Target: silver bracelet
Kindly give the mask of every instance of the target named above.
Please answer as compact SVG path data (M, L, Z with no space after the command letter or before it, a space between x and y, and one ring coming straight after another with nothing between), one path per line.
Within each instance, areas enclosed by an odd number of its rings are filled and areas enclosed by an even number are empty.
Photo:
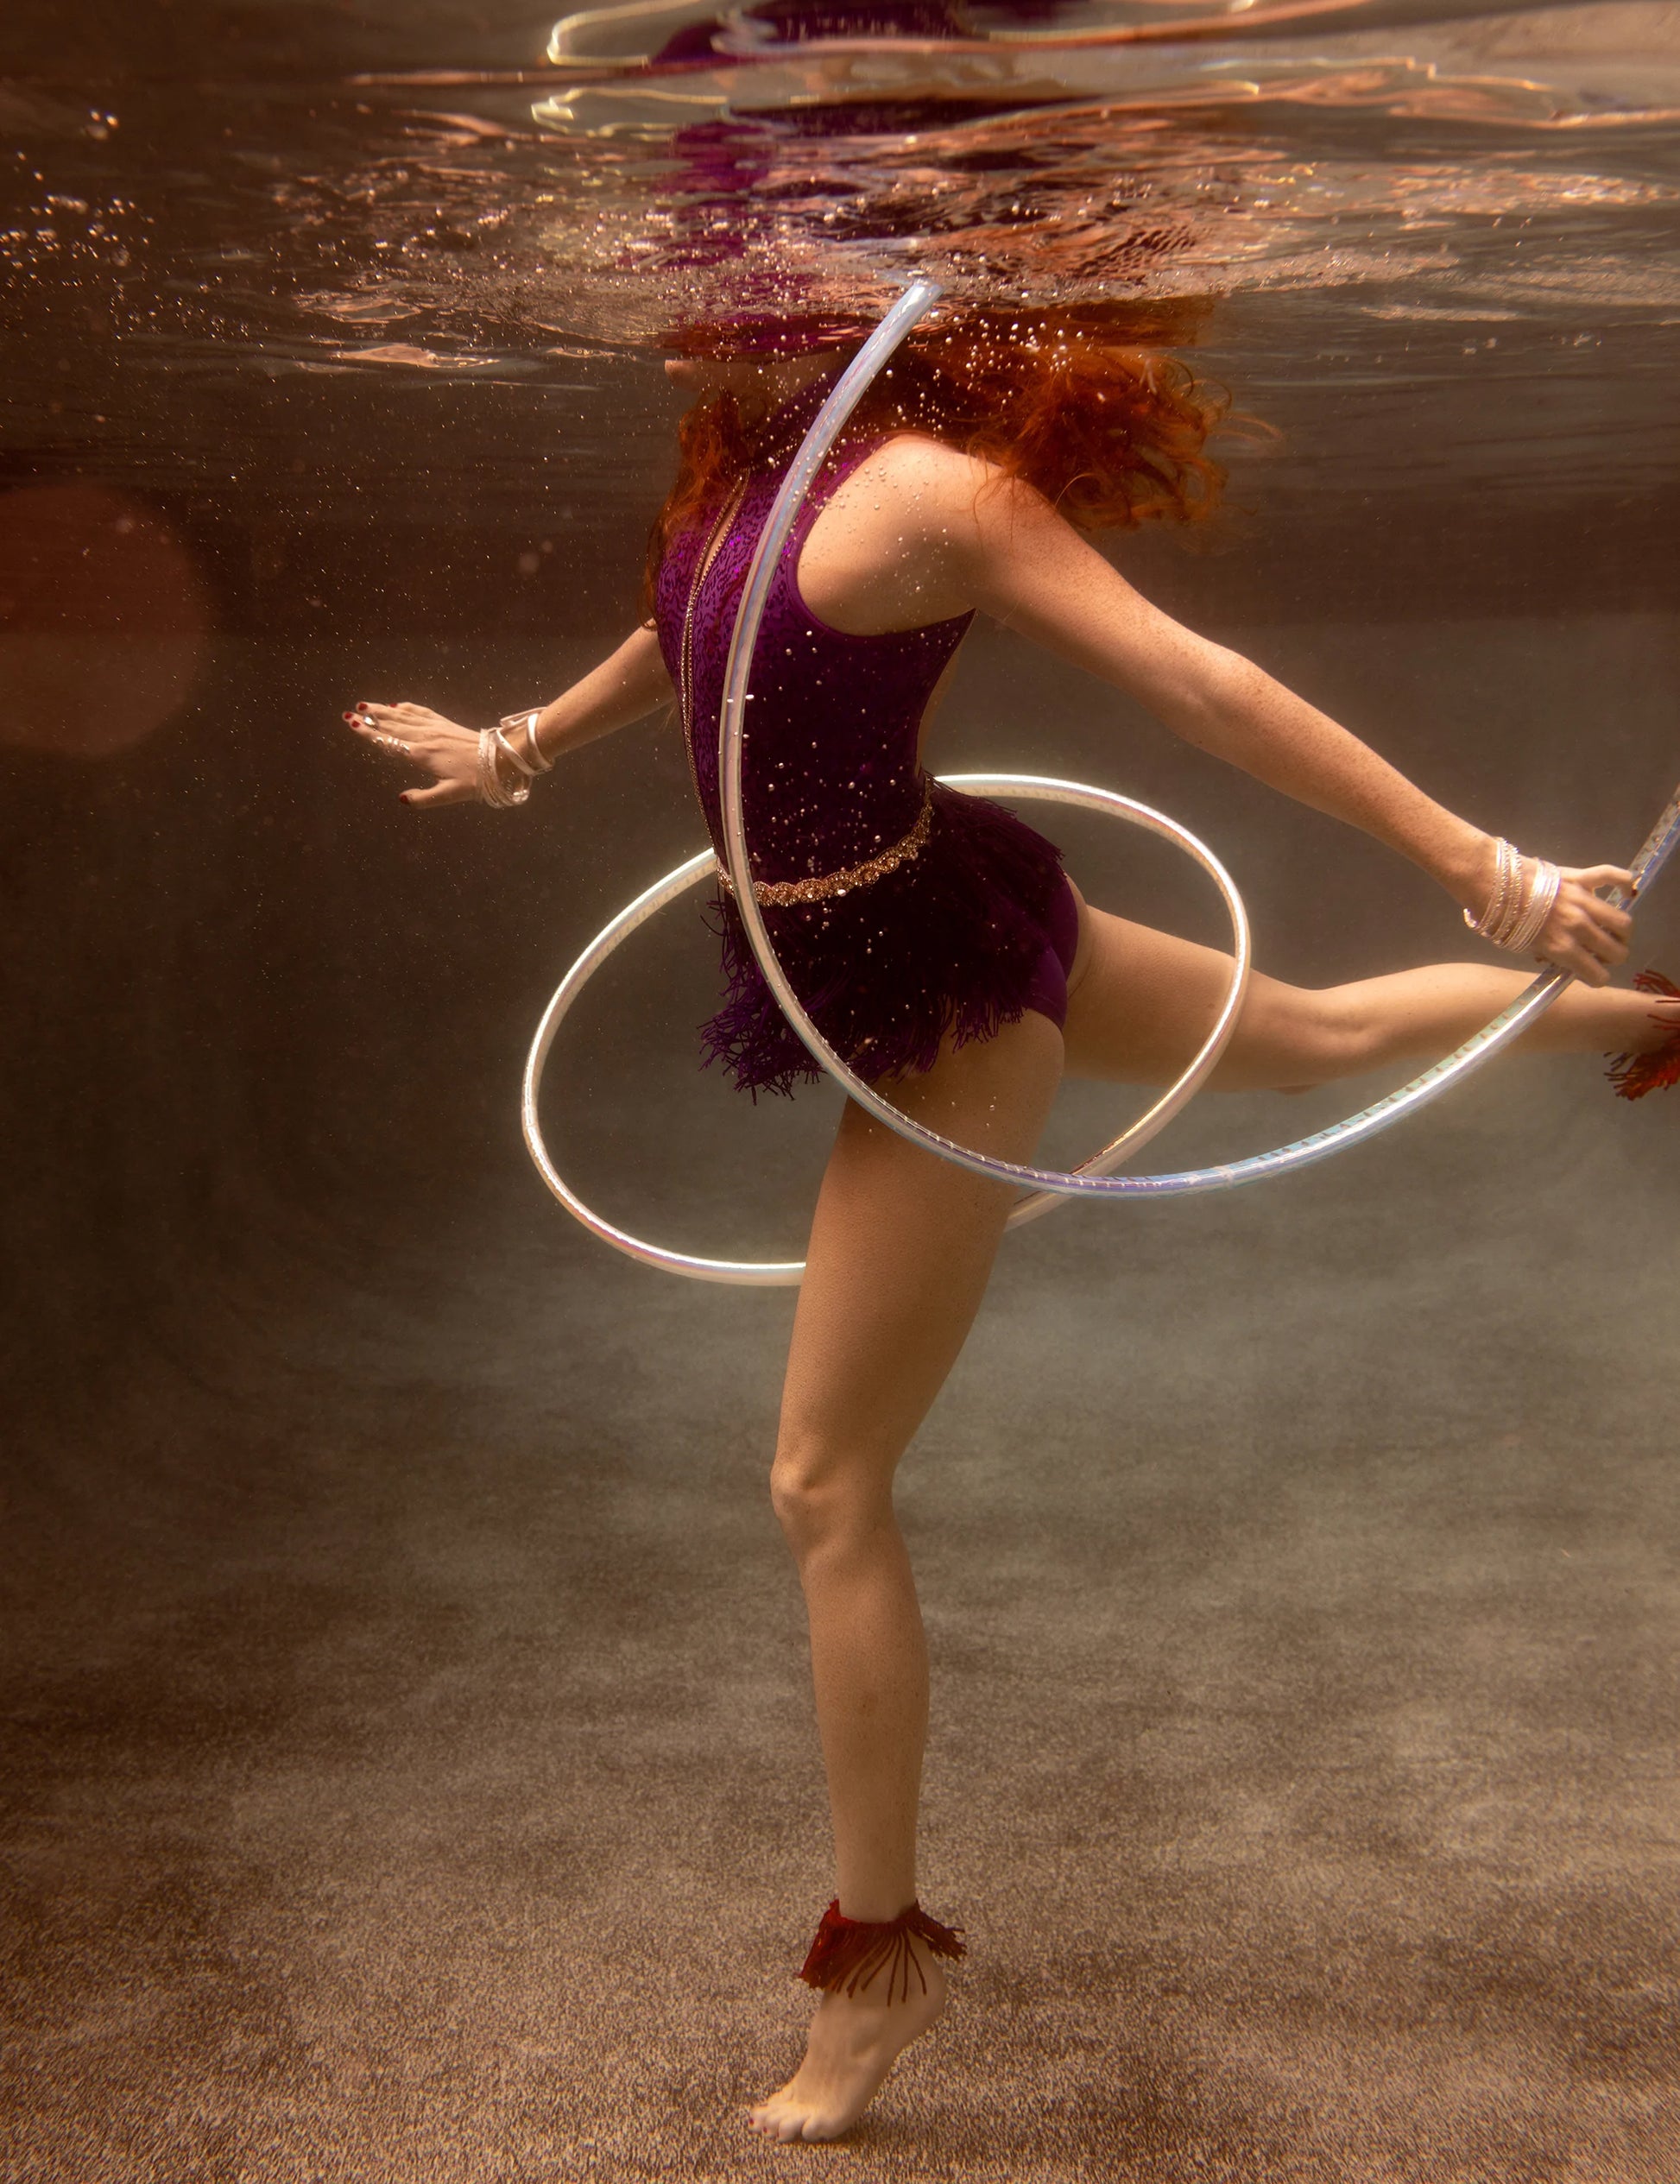
M1487 907L1479 918L1466 908L1463 912L1464 921L1472 931L1496 944L1502 944L1502 938L1513 912L1521 899L1521 857L1513 844L1502 837L1496 840L1496 869L1494 890Z
M536 724L544 708L532 708L502 716L498 725L504 732L521 727L524 729L530 756L535 773L546 773L553 769L555 761L543 753L536 735Z
M1493 893L1486 911L1478 918L1466 909L1463 913L1467 926L1496 946L1513 953L1526 952L1544 928L1562 882L1558 867L1538 858L1532 888L1525 886L1523 855L1509 842L1500 837L1496 843L1496 877Z
M524 804L530 795L529 781L522 781L515 788L509 788L502 780L497 763L498 751L496 729L485 729L479 732L477 758L477 788L481 800L497 809L511 808Z
M1546 925L1561 886L1561 872L1557 867L1544 860L1538 860L1534 889L1524 914L1505 944L1513 952L1529 952Z
M508 760L520 775L528 781L536 779L540 770L529 763L517 750L500 724L490 731L499 750Z

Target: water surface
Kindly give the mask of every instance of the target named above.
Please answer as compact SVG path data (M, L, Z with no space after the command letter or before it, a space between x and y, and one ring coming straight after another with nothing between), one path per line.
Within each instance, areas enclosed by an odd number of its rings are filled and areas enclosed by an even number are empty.
M1451 495L1463 508L1617 509L1639 525L1675 490L1676 334L1680 326L1680 29L1659 0L1495 8L1404 0L1143 0L963 8L906 4L606 7L552 26L440 5L287 18L256 7L108 15L94 64L28 22L12 29L3 256L14 334L3 401L12 463L34 472L96 460L105 476L319 512L376 489L489 513L552 498L644 511L662 456L665 414L647 402L651 358L673 321L743 310L875 309L913 270L935 274L957 298L1064 303L1166 292L1222 297L1206 353L1243 402L1287 429L1291 460L1266 477L1272 505ZM413 401L419 380L480 390L473 401Z

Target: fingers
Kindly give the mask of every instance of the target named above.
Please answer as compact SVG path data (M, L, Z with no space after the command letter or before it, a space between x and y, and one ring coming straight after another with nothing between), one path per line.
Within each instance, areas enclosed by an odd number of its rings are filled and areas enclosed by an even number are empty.
M422 785L403 791L399 800L414 806L475 801L478 794L476 773L477 738L475 733L449 722L428 708L407 703L394 705L360 701L342 716L352 731L377 748L421 767L431 778Z
M1618 868L1598 868L1584 874L1568 874L1560 891L1559 907L1576 922L1576 936L1607 964L1616 964L1626 960L1633 929L1633 918L1626 909L1606 901L1590 889L1595 873L1617 872Z
M1626 946L1602 940L1589 932L1569 930L1566 925L1560 931L1558 919L1552 919L1536 948L1541 959L1569 970L1585 983L1595 987L1608 984L1613 967L1626 958Z
M1632 916L1627 911L1605 902L1597 896L1588 894L1581 899L1582 913L1601 931L1614 939L1625 943L1632 934L1633 922Z
M1537 954L1544 960L1567 971L1591 987L1607 985L1613 968L1626 960L1633 921L1627 910L1603 899L1595 891L1601 887L1615 887L1631 890L1633 877L1625 868L1603 865L1563 871L1557 898L1537 944Z
M1625 961L1629 951L1626 938L1605 930L1587 910L1561 896L1540 937L1537 951L1542 958L1569 971L1584 982L1595 987L1607 984L1613 967Z
M382 748L407 753L413 749L414 727L402 717L401 710L361 702L341 716L354 732Z
M1595 988L1607 986L1610 981L1610 970L1600 958L1576 943L1561 942L1555 944L1546 942L1538 951L1540 960L1569 972L1583 984Z
M445 735L458 739L471 736L472 732L448 721L432 709L404 701L395 705L359 700L342 718L359 733L401 738L410 742L441 740Z
M1577 881L1591 893L1606 887L1614 886L1631 891L1634 886L1634 877L1632 872L1623 868L1600 865L1592 868L1566 870L1565 879Z
M403 700L394 705L360 700L353 710L387 733L400 735L411 741L429 735L433 738L476 739L475 732L437 712L433 708Z
M1633 923L1624 916L1613 924L1601 906L1595 898L1586 898L1583 901L1561 900L1554 912L1555 918L1560 915L1575 937L1608 963L1620 963L1627 955Z

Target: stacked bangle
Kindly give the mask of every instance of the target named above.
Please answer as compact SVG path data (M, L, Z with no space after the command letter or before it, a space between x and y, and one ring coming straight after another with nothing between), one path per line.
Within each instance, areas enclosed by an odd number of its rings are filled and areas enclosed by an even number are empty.
M553 768L553 760L544 755L535 733L542 709L539 707L503 716L498 723L480 732L478 744L477 783L480 799L496 808L512 808L526 803L533 780ZM527 748L524 753L510 740L508 729L523 728ZM518 779L509 786L499 762L504 758Z
M554 759L544 755L537 738L536 725L541 716L542 708L532 708L502 716L498 724L499 729L505 732L520 727L524 729L530 765L525 768L527 773L545 773L553 769Z
M531 792L528 777L511 788L503 782L498 765L498 754L508 747L498 729L485 729L479 732L477 758L477 786L480 800L496 808L511 808L526 803Z
M527 782L536 779L539 770L521 754L509 740L502 726L498 724L489 731L497 749Z
M1561 873L1557 866L1538 859L1533 888L1525 910L1515 931L1503 944L1516 953L1531 950L1546 924L1561 886Z
M1466 909L1462 914L1468 927L1501 949L1519 953L1530 950L1545 926L1561 884L1560 868L1546 861L1536 859L1532 886L1526 881L1522 855L1507 841L1500 837L1496 845L1496 873L1492 897L1480 918Z

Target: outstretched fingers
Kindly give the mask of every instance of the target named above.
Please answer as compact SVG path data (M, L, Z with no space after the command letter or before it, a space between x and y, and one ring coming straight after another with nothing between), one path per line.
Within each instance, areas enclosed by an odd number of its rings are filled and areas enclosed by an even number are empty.
M433 777L427 783L403 791L401 800L412 806L476 800L478 735L429 708L406 701L394 705L360 701L342 716L351 730L378 749L418 764Z
M376 707L359 702L357 707L344 712L342 717L353 732L375 745L392 751L407 753L410 747L397 732L394 723L388 724L381 717L391 709Z

